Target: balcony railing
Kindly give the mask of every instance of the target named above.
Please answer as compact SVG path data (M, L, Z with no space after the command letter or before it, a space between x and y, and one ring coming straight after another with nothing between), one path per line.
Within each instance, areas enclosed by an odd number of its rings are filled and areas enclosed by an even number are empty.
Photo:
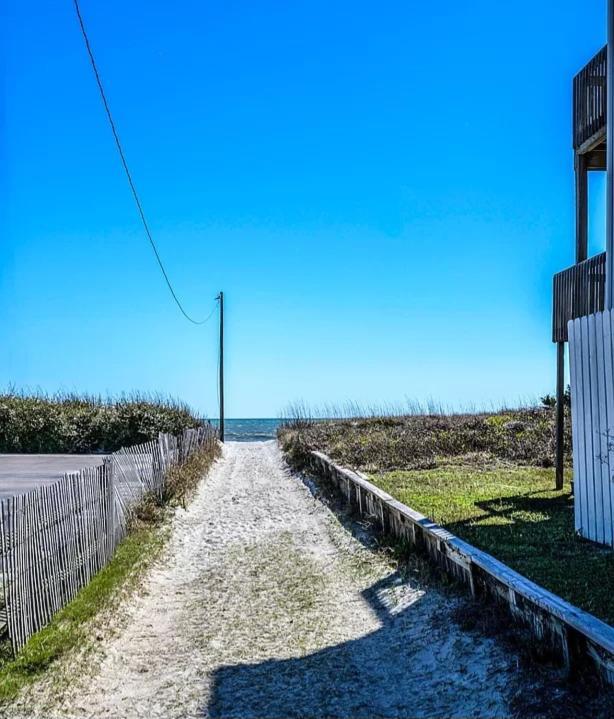
M564 342L568 340L567 325L569 320L597 312L603 311L605 303L605 276L606 255L605 251L554 275L553 290L553 342Z
M606 79L607 45L576 75L573 81L573 145L576 150L596 136L605 132L606 122Z

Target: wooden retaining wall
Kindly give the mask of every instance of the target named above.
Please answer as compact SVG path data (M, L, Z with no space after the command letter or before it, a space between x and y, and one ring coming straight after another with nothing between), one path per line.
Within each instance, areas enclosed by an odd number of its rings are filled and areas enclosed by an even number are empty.
M363 516L374 519L382 532L404 541L425 553L436 563L470 590L473 596L492 599L505 608L516 622L528 629L536 639L544 643L570 670L591 666L607 684L614 685L614 628L572 605L519 574L490 555L474 547L394 498L371 483L361 474L338 466L321 452L311 452L311 467L315 473L333 482L344 495L351 507Z
M25 644L29 637L49 623L54 614L67 604L112 557L118 544L126 536L131 515L146 494L162 495L168 468L183 462L198 448L217 442L217 431L209 426L186 431L178 436L161 434L158 440L119 450L108 457L101 466L85 468L65 475L58 482L0 502L0 555L2 571L2 589L8 634L15 652Z

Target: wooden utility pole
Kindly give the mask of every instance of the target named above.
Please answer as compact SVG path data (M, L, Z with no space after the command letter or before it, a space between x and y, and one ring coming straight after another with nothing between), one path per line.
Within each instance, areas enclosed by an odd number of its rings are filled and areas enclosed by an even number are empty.
M556 450L555 473L555 486L557 490L563 489L564 477L564 372L565 342L557 342L557 375L556 398Z
M220 305L220 316L219 339L219 437L221 442L224 442L224 296L221 290L218 298Z

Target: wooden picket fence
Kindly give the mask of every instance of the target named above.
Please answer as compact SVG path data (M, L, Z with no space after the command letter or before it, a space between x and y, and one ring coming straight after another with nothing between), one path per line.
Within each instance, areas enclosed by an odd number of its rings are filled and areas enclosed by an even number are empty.
M170 467L183 463L197 449L215 444L219 434L211 425L185 431L180 435L161 434L158 440L122 449L106 458L102 465L66 474L58 482L0 502L0 546L2 581L3 614L13 649L16 653L33 634L46 625L55 613L67 604L112 557L117 546L127 533L131 514L145 495L152 493L160 496L164 490L166 474Z

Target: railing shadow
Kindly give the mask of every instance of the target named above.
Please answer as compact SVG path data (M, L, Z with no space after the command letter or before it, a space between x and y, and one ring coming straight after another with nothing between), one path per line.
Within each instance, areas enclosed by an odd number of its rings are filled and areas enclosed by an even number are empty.
M391 601L391 590L404 580L397 571L365 590L362 597L379 619L380 628L356 639L344 642L307 655L288 659L272 659L257 663L221 667L214 673L209 703L203 714L210 717L273 718L289 717L464 716L472 715L479 706L475 695L484 694L484 706L489 706L485 695L497 693L480 687L493 669L486 660L476 676L476 658L469 653L464 656L464 666L455 662L451 667L446 660L462 658L451 644L449 634L435 631L431 620L437 610L419 606L426 598L418 598L398 610ZM487 712L482 716L497 716Z

